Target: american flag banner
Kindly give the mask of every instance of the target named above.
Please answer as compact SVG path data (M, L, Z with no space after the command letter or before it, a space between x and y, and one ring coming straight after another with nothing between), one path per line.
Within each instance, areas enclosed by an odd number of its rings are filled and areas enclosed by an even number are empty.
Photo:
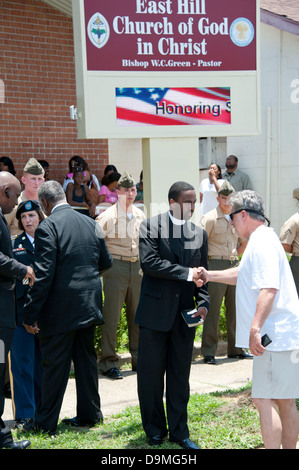
M230 88L226 87L202 88L115 88L116 104L116 114L117 126L164 126L187 125L227 125L231 124L231 113Z

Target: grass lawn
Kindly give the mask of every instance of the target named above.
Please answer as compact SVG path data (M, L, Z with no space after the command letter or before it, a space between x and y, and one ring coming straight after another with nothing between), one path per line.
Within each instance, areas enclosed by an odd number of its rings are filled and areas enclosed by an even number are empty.
M253 449L263 446L261 435L258 415L250 397L250 385L244 389L200 395L198 394L191 395L188 407L188 421L191 439L200 445L201 449ZM139 407L131 407L120 413L106 418L104 424L93 428L70 428L59 422L56 437L51 437L45 434L26 433L18 430L13 431L15 439L19 440L28 438L32 443L30 449L154 449L147 444L141 421ZM159 449L173 450L181 448L176 444L170 443L167 438Z

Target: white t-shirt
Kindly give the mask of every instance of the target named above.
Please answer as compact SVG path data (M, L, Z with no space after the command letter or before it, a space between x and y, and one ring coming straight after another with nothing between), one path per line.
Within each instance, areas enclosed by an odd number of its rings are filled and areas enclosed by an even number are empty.
M209 178L205 178L207 179L202 180L200 184L199 192L203 194L203 197L201 207L201 215L203 215L212 210L216 208L218 204L217 197L217 192L214 183L210 182ZM220 187L223 184L224 180L219 178L218 183Z
M239 267L236 291L236 308L237 314L236 347L248 348L251 324L254 317L259 293L262 288L274 288L278 290L274 300L273 307L261 330L261 335L267 333L272 342L266 349L273 351L292 350L299 349L299 303L297 291L287 257L279 240L273 229L262 225L253 232L250 237Z

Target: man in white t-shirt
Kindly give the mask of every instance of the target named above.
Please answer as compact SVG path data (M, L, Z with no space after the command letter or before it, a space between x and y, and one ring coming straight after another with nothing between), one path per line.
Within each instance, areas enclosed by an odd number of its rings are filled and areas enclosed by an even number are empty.
M299 420L295 400L299 395L299 302L296 288L288 261L278 237L271 228L265 226L264 205L262 199L253 191L246 190L231 195L229 201L232 206L230 217L239 237L247 239L248 243L239 266L223 271L207 271L202 269L202 278L206 281L236 284L236 303L237 319L236 346L249 348L254 357L253 365L252 396L259 413L263 440L266 448L296 448L299 429ZM271 341L268 345L262 345L263 336Z

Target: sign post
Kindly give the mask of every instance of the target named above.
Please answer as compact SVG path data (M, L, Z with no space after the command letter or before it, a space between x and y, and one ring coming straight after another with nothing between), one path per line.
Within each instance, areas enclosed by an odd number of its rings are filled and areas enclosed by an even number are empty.
M260 133L259 60L259 0L145 0L74 0L73 6L77 90L77 121L79 138L145 138L144 146L143 165L151 169L149 182L144 169L145 185L149 184L151 201L155 194L160 194L161 185L155 186L154 181L159 181L159 167L167 167L172 182L177 179L187 179L197 166L196 180L198 180L198 147L195 143L199 137L205 137L253 135ZM172 151L162 153L152 139L159 139L160 150L167 140ZM157 153L157 167L149 162L154 148ZM172 146L172 139L185 139L185 144ZM162 187L169 185L165 173ZM195 140L190 147L187 139Z

